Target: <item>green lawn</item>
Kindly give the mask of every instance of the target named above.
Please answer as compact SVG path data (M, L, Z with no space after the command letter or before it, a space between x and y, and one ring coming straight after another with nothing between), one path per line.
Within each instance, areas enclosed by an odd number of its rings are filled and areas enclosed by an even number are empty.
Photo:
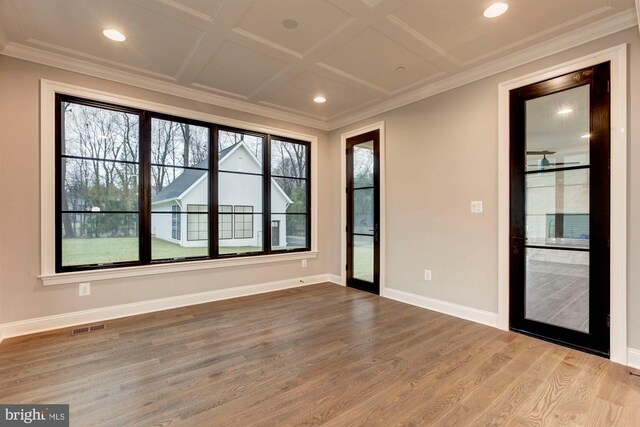
M62 265L82 265L129 261L138 261L138 239L134 237L128 238L93 238L63 239L63 256ZM154 238L152 242L152 255L153 259L183 258L203 256L208 255L208 248L192 248L184 247L159 239ZM241 253L260 251L261 247L244 246L240 247L220 247L220 254Z

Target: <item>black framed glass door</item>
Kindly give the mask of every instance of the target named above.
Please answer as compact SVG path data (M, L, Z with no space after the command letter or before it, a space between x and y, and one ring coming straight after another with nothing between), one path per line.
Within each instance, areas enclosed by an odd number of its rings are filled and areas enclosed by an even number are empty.
M379 142L379 130L370 132L347 139L346 143L347 169L347 186L346 190L347 204L347 286L374 293L379 295L380 257L380 225Z
M510 325L511 329L605 356L609 355L609 311L610 289L609 279L610 191L610 127L609 62L510 91L510 208L511 218L510 293Z

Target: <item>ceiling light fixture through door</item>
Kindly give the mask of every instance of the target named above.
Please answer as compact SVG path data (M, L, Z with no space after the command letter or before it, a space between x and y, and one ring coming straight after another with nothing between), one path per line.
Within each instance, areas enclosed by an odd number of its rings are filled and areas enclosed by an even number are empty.
M114 41L121 42L125 41L126 39L125 35L116 29L109 28L103 30L103 35L108 38Z
M486 8L484 12L484 16L487 18L495 18L502 15L503 14L508 10L509 6L507 3L502 2L492 3L489 7Z

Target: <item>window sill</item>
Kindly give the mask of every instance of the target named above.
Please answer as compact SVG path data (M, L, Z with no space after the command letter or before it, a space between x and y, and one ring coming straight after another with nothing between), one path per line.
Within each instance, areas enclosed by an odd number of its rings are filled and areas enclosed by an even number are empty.
M179 262L175 263L128 267L64 273L44 274L38 277L42 280L44 286L60 285L85 281L94 281L125 278L191 271L266 264L316 258L319 251L298 252L224 259Z

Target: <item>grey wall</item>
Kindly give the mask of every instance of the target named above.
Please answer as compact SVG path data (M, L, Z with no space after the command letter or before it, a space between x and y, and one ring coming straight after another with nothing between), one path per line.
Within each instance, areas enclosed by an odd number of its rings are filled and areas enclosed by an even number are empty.
M159 298L327 273L338 257L329 238L337 211L331 209L331 188L325 184L331 180L328 165L333 160L326 132L158 93L10 58L0 55L0 183L0 263L0 323ZM300 261L287 262L256 266L150 276L126 279L93 282L91 296L79 298L76 284L44 287L37 277L40 273L40 188L39 91L41 78L72 84L136 98L213 114L259 124L318 136L318 227L318 258L310 260L306 269L302 269Z
M0 56L0 183L0 319L1 323L80 310L324 273L340 274L340 201L343 194L340 181L340 135L349 130L382 120L386 123L387 203L385 211L387 222L387 284L394 288L491 312L497 312L497 119L497 88L499 83L622 43L629 43L629 293L629 346L640 349L640 264L633 261L640 259L640 171L640 120L640 43L637 27L605 38L331 132L324 132L35 64ZM298 262L272 264L265 266L171 274L93 283L91 297L78 298L76 285L43 287L37 276L40 272L39 105L39 78L59 81L260 124L317 135L319 139L318 156L319 178L319 255L304 271ZM484 214L472 215L469 211L470 200L484 200ZM433 270L433 282L422 281L424 268Z
M629 282L628 296L629 346L640 349L640 251L640 134L640 41L636 27L479 81L331 132L330 139L332 146L339 145L341 133L383 120L386 127L386 206L387 240L386 278L388 286L408 292L497 313L498 149L498 87L499 83L624 43L629 43L629 221ZM479 215L470 213L471 200L483 200L485 213ZM422 280L425 267L433 270L433 279L430 283ZM340 166L335 161L330 164L338 175ZM341 268L332 264L334 273Z

